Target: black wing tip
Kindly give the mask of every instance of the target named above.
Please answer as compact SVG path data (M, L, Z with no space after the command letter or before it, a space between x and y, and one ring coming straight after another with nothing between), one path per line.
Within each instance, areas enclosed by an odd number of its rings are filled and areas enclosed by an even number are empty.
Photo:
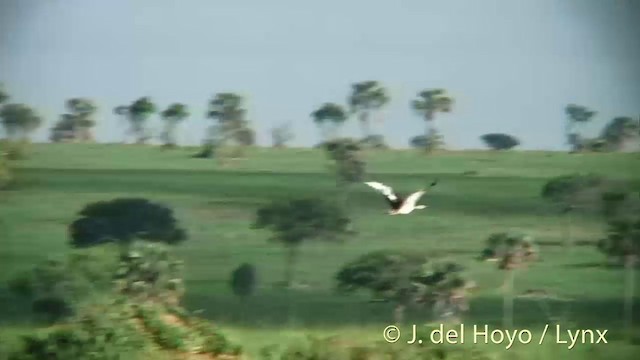
M435 179L430 185L430 187L432 187L438 184L439 180L440 179Z

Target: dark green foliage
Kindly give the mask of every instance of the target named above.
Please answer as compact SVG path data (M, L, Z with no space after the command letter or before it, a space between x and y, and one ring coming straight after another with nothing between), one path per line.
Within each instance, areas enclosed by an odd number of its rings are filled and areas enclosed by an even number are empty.
M497 133L489 133L491 134L486 134L480 137L485 143L485 144L492 149L497 150L508 150L519 145L520 143L518 139L512 136L507 134Z
M232 93L218 93L209 103L207 116L215 121L216 130L218 139L217 142L220 146L225 145L230 141L234 141L236 145L243 146L252 146L255 142L255 134L246 118L246 110L242 96Z
M541 193L542 197L550 200L554 202L566 204L571 207L576 202L577 202L580 195L585 193L587 190L592 189L604 184L605 180L603 177L593 174L573 174L571 175L559 176L548 181L544 186Z
M100 201L86 205L84 209L79 212L80 218L74 221L69 228L72 245L76 247L87 247L110 242L116 242L122 244L128 244L136 237L144 240L174 244L184 241L187 237L186 231L179 227L171 209L161 204L153 203L146 199L138 198L118 198L110 201Z
M30 271L20 274L12 279L9 284L9 289L16 295L30 302L35 313L44 316L48 322L55 322L74 314L80 305L96 293L107 292L112 288L112 276L116 269L115 254L108 251L104 253L73 253L65 261L51 260L43 262Z
M429 90L423 90L418 93L416 99L411 101L411 107L416 113L423 117L427 124L425 135L425 151L429 152L438 149L443 143L442 137L437 132L433 124L436 114L440 112L447 113L452 110L454 102L453 98L449 97L444 89L431 89Z
M481 255L481 260L490 261L499 261L499 269L512 269L521 267L537 259L538 254L532 239L524 235L501 232L491 234L486 241L486 246Z
M115 303L88 308L64 324L46 331L38 331L32 334L24 336L19 350L10 355L9 359L22 360L113 360L133 357L147 346L144 336L134 326L126 309Z
M357 115L361 125L364 139L375 136L371 134L369 121L371 113L385 106L389 101L389 97L385 88L376 81L363 81L352 85L351 93L348 99L349 108L350 112Z
M410 146L417 149L427 149L427 151L432 151L440 149L444 146L444 142L442 136L435 128L428 130L427 135L419 135L411 138L409 142Z
M317 239L332 240L347 233L347 227L350 221L339 207L319 199L307 198L288 200L277 200L258 209L253 228L266 228L273 232L272 240L281 242L287 245L297 245L306 240Z
M628 257L640 257L640 218L637 211L633 217L609 219L608 223L607 236L598 242L598 249L605 254L610 257L617 259L621 262Z
M92 136L90 130L95 124L93 117L98 109L92 100L84 98L72 98L66 102L67 114L63 114L60 119L51 130L50 140L54 142L65 140L77 140L84 141L91 140Z
M365 174L365 162L359 157L360 146L356 141L346 138L348 139L338 139L326 142L325 144L325 149L328 155L335 163L335 169L338 179L343 183L361 182Z
M435 316L440 318L452 316L468 309L466 293L470 283L462 275L463 268L457 264L449 262L435 263L428 267L426 257L421 255L396 251L376 251L364 255L345 265L336 275L337 289L342 292L351 292L362 289L370 291L374 299L396 302L396 321L401 321L404 306L411 304L422 304L432 309Z
M640 125L638 120L628 117L616 117L604 127L600 136L607 144L610 149L615 151L621 149L625 141L631 139L637 139L639 136Z
M148 140L149 136L146 126L147 121L151 115L157 112L157 108L150 97L142 97L127 106L120 106L115 108L114 112L119 115L127 118L130 124L130 131L136 138L136 142L141 144L146 142Z
M586 148L586 140L581 136L576 128L579 125L589 122L596 114L596 112L589 109L587 107L574 104L570 104L565 107L565 114L567 115L565 135L567 139L567 143L572 147L572 151L580 151Z
M360 145L365 148L368 148L380 150L388 149L389 147L386 143L384 137L381 135L370 135L359 141Z
M285 284L290 287L293 283L293 273L298 253L299 246L305 241L318 239L325 240L338 240L350 232L348 228L350 220L344 213L343 209L322 200L310 198L303 198L290 200L277 200L268 205L262 207L257 210L256 217L253 227L269 229L273 234L270 240L283 244L287 251L284 280Z
M163 111L161 113L162 118L165 123L165 128L162 134L163 142L164 140L165 145L170 147L175 146L175 130L178 124L188 117L190 115L187 106L183 104L179 103L174 103L169 106Z
M242 297L246 297L252 295L255 290L256 284L256 271L254 266L248 263L244 263L238 267L232 272L230 282L230 286L233 292L237 296Z
M375 298L393 301L407 301L409 297L415 294L416 289L413 282L418 280L422 274L426 260L424 256L396 251L376 251L364 255L348 263L339 270L336 275L337 287L339 291L352 292L361 289L369 290Z
M19 138L26 139L29 134L40 126L42 122L41 117L30 107L24 104L11 103L13 104L4 104L0 110L0 119L3 127L8 138Z
M206 141L201 150L197 153L192 156L195 158L205 159L208 158L213 158L215 154L216 150L218 146L217 145L214 141Z
M4 87L4 84L0 83L0 106L4 104L10 97L10 96Z
M428 140L427 136L423 135L418 135L413 137L409 140L409 144L411 147L418 148L424 148L428 146Z
M325 103L310 114L314 122L320 127L323 132L323 136L326 141L335 137L338 127L344 123L347 118L347 114L344 108L340 105L333 103Z

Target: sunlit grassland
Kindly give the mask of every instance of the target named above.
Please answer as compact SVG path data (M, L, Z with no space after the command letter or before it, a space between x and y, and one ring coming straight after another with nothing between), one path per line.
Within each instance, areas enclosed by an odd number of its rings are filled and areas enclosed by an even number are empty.
M227 328L230 335L254 352L262 345L283 342L274 330L281 328L285 337L294 338L309 333L328 335L335 334L359 340L381 340L382 329L392 320L390 304L370 303L366 294L342 295L334 290L333 276L340 266L363 253L383 249L400 249L424 252L433 258L454 260L467 266L469 276L479 284L464 323L501 326L501 287L503 275L494 264L476 260L487 236L495 231L525 231L541 243L541 261L517 274L516 290L543 289L574 301L543 304L530 300L517 300L515 325L539 334L549 314L576 328L605 328L615 335L622 323L623 271L603 266L604 260L591 243L602 237L604 224L597 215L581 215L574 218L574 237L585 243L570 250L562 248L563 222L555 207L540 198L540 189L549 177L577 172L594 172L639 184L640 178L639 154L595 154L573 155L549 152L454 152L428 156L415 151L366 152L368 178L386 182L405 192L423 187L437 177L441 182L425 198L428 210L407 216L387 217L385 200L365 186L355 185L351 192L351 207L356 235L343 243L312 243L303 245L295 277L307 287L284 292L273 285L282 278L284 253L279 245L268 242L269 233L250 228L256 208L272 199L303 196L336 197L335 179L328 172L328 163L322 151L305 149L251 149L245 159L234 161L221 169L215 161L189 158L195 149L162 150L158 148L126 145L35 144L31 158L14 163L19 181L13 188L0 193L0 282L4 284L15 272L32 267L38 261L53 256L64 256L69 250L66 230L76 213L88 202L126 196L144 197L170 205L191 237L175 250L186 262L187 295L186 305ZM258 271L259 289L245 304L236 300L228 286L229 272L245 261L254 264ZM1 286L0 291L0 314L4 333L17 333L30 320L24 304L16 303ZM594 357L596 353L611 357L610 350L623 357L638 351L638 347L596 345L564 352L576 358ZM525 359L558 357L562 345L522 346L513 349ZM411 308L407 321L420 324L427 320L427 311Z

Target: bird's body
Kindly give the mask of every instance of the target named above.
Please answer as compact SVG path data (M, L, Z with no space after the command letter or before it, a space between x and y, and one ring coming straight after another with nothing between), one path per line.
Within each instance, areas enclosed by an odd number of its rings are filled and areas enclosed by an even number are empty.
M400 196L390 187L384 184L377 182L365 182L365 184L377 190L384 195L391 208L388 213L390 215L405 215L410 213L417 209L425 209L426 205L416 205L417 201L427 192L424 190L420 190L415 192L404 198ZM437 184L436 180L429 186L431 187Z

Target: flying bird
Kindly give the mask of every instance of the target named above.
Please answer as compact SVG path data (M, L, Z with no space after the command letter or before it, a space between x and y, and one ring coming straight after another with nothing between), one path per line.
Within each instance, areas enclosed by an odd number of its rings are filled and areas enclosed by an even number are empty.
M390 215L396 215L400 214L405 215L410 213L417 209L425 209L427 205L416 205L417 201L426 193L426 190L420 190L415 192L404 198L400 196L390 187L379 182L365 182L365 184L375 189L384 195L391 208L388 213ZM433 187L437 184L438 180L434 180L429 187Z

